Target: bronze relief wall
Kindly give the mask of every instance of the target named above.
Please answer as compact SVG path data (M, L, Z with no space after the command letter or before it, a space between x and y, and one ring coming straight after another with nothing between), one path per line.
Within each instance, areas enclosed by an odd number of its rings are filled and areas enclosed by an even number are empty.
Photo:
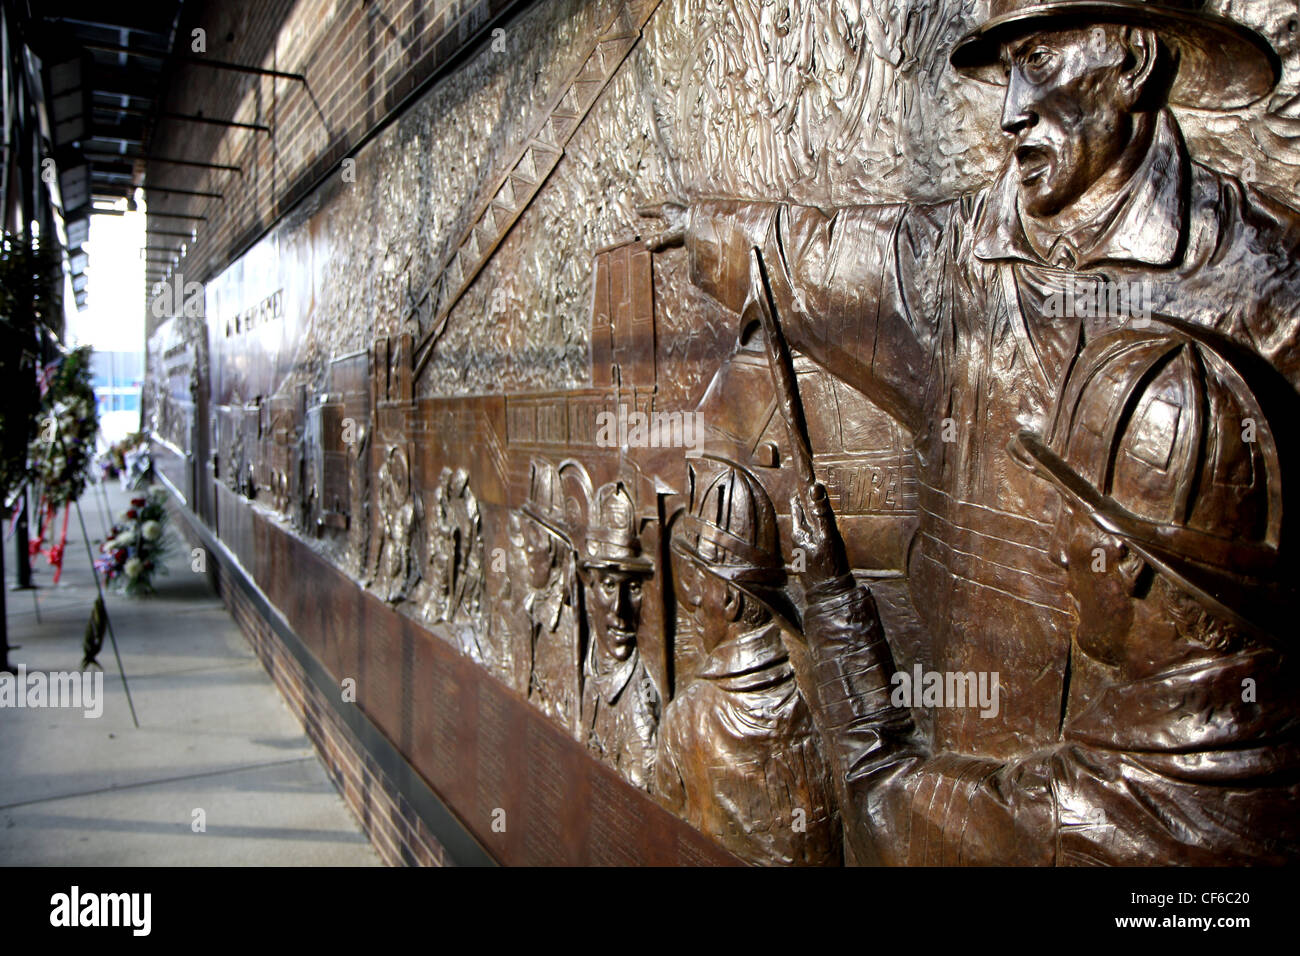
M1286 862L1297 858L1296 702L1287 613L1296 606L1287 512L1300 364L1297 10L1284 2L1203 5L1170 0L830 3L560 0L538 4L360 153L353 178L336 177L232 267L206 281L205 330L179 317L149 345L155 436L199 460L189 489L215 482L211 524L275 595L311 601L327 668L369 670L373 716L490 850L506 860L564 860L564 842L604 840L561 797L577 774L605 826L672 815L739 860L761 864ZM518 846L490 825L508 791L534 822ZM270 566L262 547L329 569L327 589ZM185 398L173 340L187 342L199 367ZM541 754L552 762L511 791L511 767ZM445 711L476 686L473 727Z

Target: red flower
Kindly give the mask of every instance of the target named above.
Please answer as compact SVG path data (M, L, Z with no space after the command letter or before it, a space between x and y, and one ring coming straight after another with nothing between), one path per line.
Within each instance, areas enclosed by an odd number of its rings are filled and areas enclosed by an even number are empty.
M146 504L146 498L141 497L131 499L131 505L137 507L142 506Z
M113 553L114 560L120 563L124 561L126 557L126 549L118 549Z

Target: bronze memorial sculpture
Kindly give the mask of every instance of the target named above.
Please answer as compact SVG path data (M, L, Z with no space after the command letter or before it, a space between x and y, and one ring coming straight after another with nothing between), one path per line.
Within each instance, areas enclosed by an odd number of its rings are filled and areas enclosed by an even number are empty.
M608 764L623 771L628 781L648 789L653 771L662 696L648 675L635 639L641 617L642 587L654 567L641 553L634 506L622 483L610 483L597 490L587 531L587 552L580 564L586 587L589 638L583 665L582 721L588 746Z
M1166 103L1171 99L1208 107L1257 98L1276 81L1276 64L1265 42L1238 26L1167 3L1008 2L956 47L951 60L961 72L1000 71L1007 86L1001 123L1014 145L999 181L973 196L938 205L847 208L829 216L820 209L718 202L696 203L670 237L686 241L696 283L740 311L755 281L747 251L757 246L772 264L773 292L791 344L873 397L913 429L921 471L921 522L909 574L930 631L933 670L943 674L998 673L1004 704L996 714L968 706L937 709L933 715L935 748L999 761L1030 753L1059 740L1070 715L1071 653L1074 625L1068 612L1069 580L1051 557L1060 496L1014 456L1008 441L1022 429L1042 429L1086 346L1116 328L1166 312L1229 335L1271 361L1293 386L1300 381L1295 212L1251 194L1240 182L1190 161ZM975 827L968 858L988 862L1051 862L1072 857L1064 846L1035 855L1017 831ZM1120 828L1120 847L1077 851L1078 859L1127 862L1187 859L1191 849L1125 847L1148 836ZM868 858L901 862L963 862L963 847L943 844L943 821L934 821L938 834L915 851L901 842ZM1063 318L1058 302L1086 282L1095 304L1122 302L1125 308ZM881 830L900 836L924 820L903 813L898 820L861 819L858 835L879 843ZM1296 854L1293 828L1253 855L1279 860ZM1188 469L1177 492L1184 514L1197 481ZM1109 485L1115 449L1093 447ZM1279 793L1265 818L1285 817L1288 793ZM1019 825L1046 835L1052 817ZM947 788L981 771L959 766ZM1282 721L1280 742L1294 742L1290 721ZM1243 288L1238 268L1250 272L1255 283ZM1207 841L1205 853L1228 851ZM828 745L844 748L831 729ZM844 770L861 766L846 754Z
M657 770L658 789L670 806L745 859L756 862L812 865L835 863L840 859L840 826L831 808L829 773L816 739L810 713L798 689L780 630L794 627L781 590L786 577L778 546L775 511L758 481L740 469L728 465L701 490L698 505L682 517L672 539L678 598L694 621L708 655L692 683L667 707Z
M1025 466L1055 484L1066 502L1051 543L1068 572L1068 589L1080 618L1060 742L1050 749L1004 761L950 753L929 754L895 692L900 685L869 592L851 583L823 489L815 492L794 536L810 553L805 631L813 655L827 741L847 782L858 858L877 862L1087 864L1285 862L1295 858L1298 834L1290 808L1300 794L1294 767L1295 702L1275 598L1291 586L1280 550L1284 478L1269 422L1297 412L1293 402L1268 414L1240 371L1206 333L1154 331L1103 335L1084 351L1053 418L1054 450L1029 431L1013 440ZM1257 448L1241 440L1240 423L1254 416L1264 429ZM1252 691L1261 681L1278 704L1264 707Z
M1300 14L1270 0L1246 24L1242 5L1179 0L919 0L776 4L765 0L544 0L522 12L510 56L476 54L358 155L357 174L255 248L274 268L229 268L209 285L204 415L192 415L190 489L211 487L211 525L330 675L362 675L357 705L494 859L519 863L984 864L1282 864L1300 861L1300 688L1293 659L1298 572L1291 509L1300 507ZM251 337L230 304L266 300L277 315ZM301 250L320 248L339 264L292 285ZM346 219L368 240L323 240Z
M577 732L578 687L577 668L580 658L576 588L575 554L571 536L563 529L564 511L560 476L557 469L544 462L534 464L528 498L521 511L530 521L524 525L528 593L524 600L529 628L528 640L531 681L528 687L528 694L548 715Z

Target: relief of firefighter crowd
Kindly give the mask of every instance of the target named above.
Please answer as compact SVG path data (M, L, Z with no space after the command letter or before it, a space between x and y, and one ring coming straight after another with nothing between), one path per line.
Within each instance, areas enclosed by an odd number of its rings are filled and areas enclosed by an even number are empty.
M1288 527L1300 445L1300 277L1294 254L1300 212L1190 155L1173 105L1232 111L1273 89L1279 68L1268 41L1229 19L1152 9L1088 21L996 2L990 29L961 33L940 67L957 84L1007 60L1000 136L1013 142L977 189L940 202L815 203L670 195L582 258L583 329L554 329L556 362L582 357L576 385L540 389L505 372L493 388L461 299L484 268L532 276L518 232L542 227L526 213L574 146L606 80L645 43L658 3L622 6L520 157L482 190L481 208L426 289L405 292L374 336L351 351L316 342L311 375L254 395L240 336L273 335L300 295L259 287L253 306L207 317L211 381L155 374L154 431L173 448L195 447L184 430L209 428L209 478L314 547L371 594L479 664L625 781L751 864L1280 863L1300 858L1293 654L1296 554ZM1117 117L1095 156L1038 138L1066 97L1076 110ZM1049 78L1021 56L1027 43L1097 77L1082 85ZM307 364L296 344L268 364ZM211 387L206 417L185 396ZM1236 51L1231 84L1224 64L1210 51ZM454 388L439 386L449 367L465 372ZM524 333L497 346L524 352Z

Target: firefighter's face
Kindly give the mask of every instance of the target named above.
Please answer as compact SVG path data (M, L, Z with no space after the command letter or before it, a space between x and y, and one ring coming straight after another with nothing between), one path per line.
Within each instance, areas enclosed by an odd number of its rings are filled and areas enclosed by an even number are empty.
M674 553L673 557L674 575L674 589L680 607L690 616L696 632L705 651L710 651L728 637L731 628L728 599L729 591L733 590L726 583L695 565L692 561Z
M1000 126L1012 140L1011 149L1017 165L1021 207L1035 217L1052 217L1077 200L1119 160L1131 139L1133 111L1155 55L1157 41L1153 31L1109 25L1040 31L1003 44L1002 63L1007 83Z
M621 661L627 659L634 649L642 601L642 575L612 568L598 569L587 571L588 584L587 595L590 621L599 649L606 655Z

